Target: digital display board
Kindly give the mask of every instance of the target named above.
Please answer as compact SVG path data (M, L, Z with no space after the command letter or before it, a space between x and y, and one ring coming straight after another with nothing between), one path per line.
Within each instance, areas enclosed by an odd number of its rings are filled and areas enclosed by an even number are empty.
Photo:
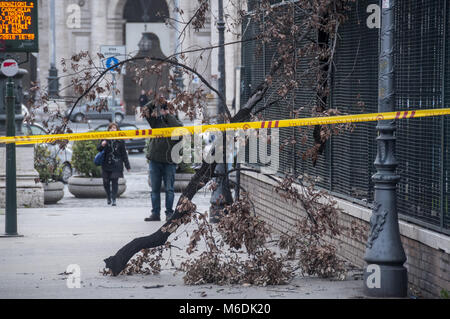
M22 1L0 0L0 52L38 52L38 0L30 1Z

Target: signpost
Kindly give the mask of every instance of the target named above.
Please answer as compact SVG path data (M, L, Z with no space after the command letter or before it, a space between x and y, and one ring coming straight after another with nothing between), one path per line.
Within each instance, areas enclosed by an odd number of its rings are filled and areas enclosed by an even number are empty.
M126 47L124 46L120 46L102 45L100 48L100 52L104 57L105 58L101 61L103 62L105 67L108 68L126 59ZM111 73L117 73L119 68L111 70Z
M116 46L104 45L100 47L100 53L105 57L102 61L106 69L108 69L122 61L126 58L126 46ZM115 107L116 81L116 75L121 68L122 67L118 67L110 70L113 78L112 82L113 84L112 98L113 104ZM115 122L115 112L113 109L112 116L112 122Z
M8 77L13 77L18 74L19 68L18 64L15 60L11 59L6 59L8 60L4 60L1 65L1 70L4 75Z
M1 73L8 78L6 89L5 101L0 101L6 104L6 136L15 136L15 100L14 83L13 78L19 73L19 64L12 58L12 54L20 52L30 53L39 51L38 36L38 0L30 0L26 1L14 0L0 0L0 53L3 53L1 57ZM16 145L12 143L6 146L6 196L5 235L1 235L0 237L9 237L20 236L17 232L17 209L16 178Z
M17 206L16 183L16 148L15 143L6 144L6 192L5 233L6 234L0 237L15 237L19 236L17 232ZM19 68L18 63L12 59L7 59L2 62L1 67L1 72L8 77L5 100L6 106L6 136L15 136L15 109L14 111L15 104L14 83L12 78L17 75Z

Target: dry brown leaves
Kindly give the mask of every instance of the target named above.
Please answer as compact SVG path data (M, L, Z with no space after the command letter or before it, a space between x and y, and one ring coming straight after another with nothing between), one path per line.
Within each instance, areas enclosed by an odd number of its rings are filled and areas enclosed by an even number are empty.
M221 285L230 284L274 285L285 284L293 277L292 270L286 262L286 258L280 256L266 247L266 241L270 234L270 231L264 222L251 215L251 208L248 196L244 193L243 199L234 203L226 208L217 227L219 237L213 231L205 216L202 217L199 229L195 231L188 252L192 253L202 235L206 243L207 250L198 257L182 263L181 268L185 273L184 280L186 284L198 284L213 283ZM239 253L233 250L240 250L245 247L246 257L243 251Z

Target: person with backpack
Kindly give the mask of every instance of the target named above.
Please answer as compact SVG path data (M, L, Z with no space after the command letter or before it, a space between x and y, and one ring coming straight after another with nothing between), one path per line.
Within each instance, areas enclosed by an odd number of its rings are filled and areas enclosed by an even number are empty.
M102 173L103 183L107 196L107 204L109 205L116 206L116 199L118 191L118 179L123 177L123 168L126 167L127 171L130 171L130 166L126 149L125 144L123 140L102 140L97 147L98 151L100 152L104 151L104 158L102 164ZM108 131L118 131L120 129L117 123L110 123L108 127Z

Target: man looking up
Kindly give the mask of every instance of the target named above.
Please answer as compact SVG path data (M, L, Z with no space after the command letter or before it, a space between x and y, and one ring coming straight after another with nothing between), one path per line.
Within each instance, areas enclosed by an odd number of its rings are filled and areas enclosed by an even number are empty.
M144 219L147 221L160 221L161 200L160 196L161 182L164 181L165 189L165 208L166 220L169 220L174 212L173 210L174 194L174 188L176 165L171 158L171 153L172 149L179 141L168 138L154 138L150 140L147 158L149 161L149 170L152 190L151 191L152 210L150 217ZM175 116L171 114L167 107L167 102L160 105L151 100L145 107L146 117L152 129L172 127L179 127L183 125Z

